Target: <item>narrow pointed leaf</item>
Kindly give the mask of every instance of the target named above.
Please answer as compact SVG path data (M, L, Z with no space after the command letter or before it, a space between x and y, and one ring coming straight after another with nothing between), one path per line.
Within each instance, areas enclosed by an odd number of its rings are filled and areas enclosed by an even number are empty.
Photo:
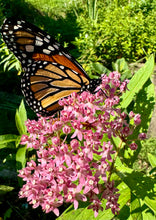
M23 100L22 99L20 106L18 110L16 110L15 120L16 124L18 130L21 135L27 132L26 131L25 121L27 121L27 116L26 111Z
M18 135L8 134L4 135L1 135L0 138L0 149L7 147L9 147L9 143L13 142L17 142L16 141L18 137Z
M147 62L145 64L142 68L138 70L130 81L128 85L128 89L130 89L125 92L122 97L123 99L121 103L121 107L123 108L127 108L130 103L131 103L135 96L143 86L146 82L153 72L154 68L154 57L155 56L151 55Z
M156 166L156 156L152 155L153 154L148 153L148 159L152 167L155 168Z

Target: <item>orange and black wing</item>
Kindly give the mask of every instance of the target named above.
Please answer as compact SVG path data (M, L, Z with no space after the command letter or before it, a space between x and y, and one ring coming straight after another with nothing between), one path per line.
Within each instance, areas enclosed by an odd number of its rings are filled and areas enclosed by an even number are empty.
M4 40L8 47L15 55L20 61L22 65L22 67L27 67L27 65L33 63L33 62L38 60L58 63L61 65L65 66L73 70L87 78L89 81L89 77L79 63L68 53L66 51L57 41L45 32L34 25L31 24L23 20L16 20L12 18L7 18L4 22L2 26L2 35Z
M90 79L79 63L57 42L49 35L42 30L35 26L23 20L15 20L10 18L5 20L2 29L2 35L4 40L8 47L15 55L20 61L25 72L23 76L21 86L27 102L32 107L34 111L42 114L46 114L56 112L59 108L58 102L60 98L65 97L69 95L73 92L78 92L82 91L82 88L86 88L90 83Z
M53 63L45 61L35 61L33 64L28 66L27 70L24 74L22 78L21 83L22 90L27 101L27 102L30 106L36 113L40 113L44 115L48 115L53 113L61 109L61 106L59 106L58 101L62 98L69 96L71 93L76 92L80 92L83 84L86 79L81 76L81 75L67 67L61 65L57 63Z

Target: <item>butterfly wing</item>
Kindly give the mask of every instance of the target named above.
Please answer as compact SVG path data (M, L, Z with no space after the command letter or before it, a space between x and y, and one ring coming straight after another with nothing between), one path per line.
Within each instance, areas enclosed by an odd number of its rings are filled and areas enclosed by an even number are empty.
M45 32L34 25L31 24L23 20L16 20L12 18L9 18L4 21L2 28L2 36L8 47L22 63L22 67L27 67L27 63L28 64L32 63L35 60L39 60L46 61L55 62L72 69L77 72L81 75L81 74L87 78L89 81L89 77L79 63L68 53L66 51L62 46L49 35Z
M80 92L82 84L82 78L77 72L73 71L67 67L62 66L57 63L53 63L45 61L35 61L33 64L28 66L27 70L24 74L21 81L21 85L24 95L25 96L27 101L30 106L35 112L45 114L43 115L48 115L53 113L62 108L59 106L58 101L62 98L68 96L73 92Z
M86 86L90 84L90 79L79 63L57 42L49 35L37 27L25 21L21 20L15 20L11 18L6 19L2 27L2 35L4 40L8 47L15 55L20 61L25 72L25 73L22 79L22 89L26 99L28 103L36 112L43 113L53 112L57 111L58 107L58 100L69 95L73 92L79 92L84 85Z

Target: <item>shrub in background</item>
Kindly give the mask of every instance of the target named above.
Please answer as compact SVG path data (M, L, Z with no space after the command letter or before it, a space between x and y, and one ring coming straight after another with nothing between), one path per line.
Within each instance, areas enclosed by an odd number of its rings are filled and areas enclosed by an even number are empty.
M154 6L147 11L142 9L140 5L136 11L136 5L130 4L129 5L116 7L109 6L106 8L100 8L98 15L98 19L96 23L91 20L90 18L86 18L86 16L79 16L77 20L79 25L81 29L81 32L78 37L76 37L74 42L73 42L81 53L79 60L82 63L90 69L90 63L99 61L108 67L110 67L112 61L114 61L119 58L123 57L129 62L133 62L145 56L150 54L156 50L156 29L155 20L156 12ZM144 6L145 10L147 8Z

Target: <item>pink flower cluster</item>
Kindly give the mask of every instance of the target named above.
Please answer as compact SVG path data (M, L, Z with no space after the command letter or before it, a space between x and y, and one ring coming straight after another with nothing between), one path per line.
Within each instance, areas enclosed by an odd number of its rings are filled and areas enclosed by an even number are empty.
M91 94L87 91L80 94L74 93L69 97L59 101L60 105L64 106L59 118L49 117L39 117L38 121L28 120L26 124L29 135L22 135L21 144L27 144L27 147L36 149L37 155L36 161L32 160L28 162L26 167L19 171L19 176L26 182L21 189L19 194L21 198L26 197L28 202L35 208L40 205L46 213L53 211L58 217L59 213L58 207L65 202L69 202L74 204L74 208L77 209L80 201L90 201L91 205L87 208L93 209L96 218L99 210L103 210L102 203L103 199L107 200L106 209L110 208L114 214L118 213L119 209L117 189L114 187L114 183L109 180L108 175L111 170L112 159L111 155L115 153L111 140L111 136L120 137L122 141L126 143L128 136L132 134L134 129L141 121L140 116L136 115L132 112L128 115L129 119L135 123L128 124L126 118L128 116L117 107L120 101L119 96L127 89L127 81L120 82L120 74L116 72L112 72L108 76L104 75L102 78L102 83L95 94ZM141 134L140 139L146 138L144 134ZM136 148L133 143L132 149Z

